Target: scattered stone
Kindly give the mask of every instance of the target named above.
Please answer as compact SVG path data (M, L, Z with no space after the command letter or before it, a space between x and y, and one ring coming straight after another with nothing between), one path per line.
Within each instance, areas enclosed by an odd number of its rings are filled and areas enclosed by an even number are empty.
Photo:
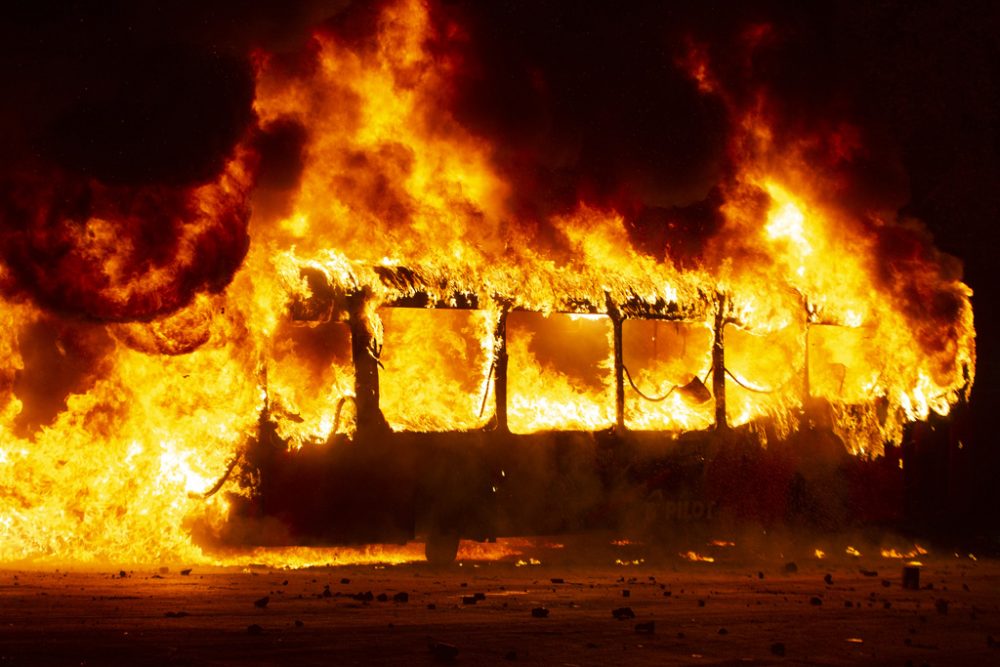
M370 602L375 599L373 593L370 591L366 591L366 592L354 594L350 596L352 599L363 602Z
M684 639L686 638L686 634L683 632L678 632L676 636L677 636L678 639Z
M828 573L824 575L824 582L828 585L832 585L833 581L832 574Z
M706 601L703 599L699 599L697 602L698 606L701 607L705 607L706 605Z
M475 605L478 600L475 596L463 596L462 599L463 604L468 605Z
M255 601L254 602L254 606L262 609L267 606L269 602L269 596L265 596Z
M887 588L891 586L891 584L890 580L886 579L882 579L881 583L883 587Z
M348 578L341 578L340 583L340 584L345 585L352 583L350 582L352 581Z
M987 636L987 646L991 648L994 648L998 646L998 643L991 634Z
M429 645L429 647L432 657L437 660L444 661L454 661L459 652L457 647L451 644L440 642L434 642Z
M549 614L549 610L544 607L536 607L531 610L531 616L534 618L547 618Z
M798 568L796 562L789 562L784 565L784 571L789 574L798 573Z
M810 604L814 606L819 606L823 604L823 603L822 599L817 596L814 596L810 598Z
M333 595L329 585L325 585L321 596L325 598L329 598L333 597Z
M436 610L436 604L434 603L428 603L427 605L427 609L430 610Z
M765 577L763 572L762 571L758 571L757 574L757 576L759 580L763 580Z
M486 599L486 597L484 593L480 592L477 592L473 594L473 596L477 601L482 601Z
M630 597L630 590L628 589L623 589L622 592L622 598L626 598Z
M770 650L772 654L783 658L786 654L786 648L784 643L780 642L776 642L771 645Z
M859 573L866 577L878 577L878 571L874 570L869 570L862 568L859 569Z
M126 570L121 570L119 573L119 577L123 579L128 577Z
M299 628L304 627L304 623L301 619L296 619L294 622L295 627Z
M289 582L287 579L285 581L284 579L281 585L284 587L284 586L288 586ZM328 589L328 586L327 587Z
M179 572L183 576L189 576L192 572L192 568L187 568L189 569L184 569Z
M938 599L935 603L935 608L939 614L948 614L949 605L948 601L944 599Z
M512 650L508 651L504 654L504 659L508 661L517 661L517 652Z
M724 627L722 627L718 630L718 634L723 636L728 634L728 630Z
M379 602L385 602L389 600L388 595L384 593L380 593L376 598Z
M615 619L620 620L629 620L635 618L635 614L633 610L629 607L620 607L612 610L612 614Z
M889 601L887 600L883 602L883 608L885 609L889 609L892 607L892 603Z
M663 596L668 598L672 596L672 592L668 590L666 590L663 592Z
M970 591L969 587L967 583L963 583L962 586L962 587L965 592L969 592Z
M394 602L399 603L407 603L409 600L409 596L407 592L397 592L393 597Z
M168 611L163 615L167 618L181 618L189 616L189 613L185 611Z
M262 635L264 631L262 627L258 624L252 624L247 627L247 633L253 636L258 636Z
M655 621L649 621L647 622L639 623L635 625L635 632L638 634L648 634L650 635L655 634Z
M554 584L563 584L565 583L564 578L551 578L550 581Z

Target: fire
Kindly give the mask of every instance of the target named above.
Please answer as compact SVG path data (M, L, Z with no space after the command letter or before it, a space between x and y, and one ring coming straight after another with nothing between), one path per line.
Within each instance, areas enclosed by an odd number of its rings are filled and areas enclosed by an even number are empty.
M893 548L882 548L880 552L883 558L887 558L907 560L912 560L919 556L927 555L928 551L919 545L914 545L913 549L906 552L901 552Z
M60 258L51 275L36 272L46 298L7 295L0 304L2 373L0 416L0 562L277 563L407 562L414 550L222 552L210 546L239 489L235 478L225 481L226 493L208 494L256 435L264 414L289 449L338 446L359 427L349 319L365 322L372 339L369 352L383 377L379 408L393 431L471 431L502 421L515 433L616 428L679 431L770 420L786 435L812 400L825 402L831 426L853 453L877 453L885 441L899 441L904 423L947 412L971 389L975 355L970 290L929 250L888 265L879 253L895 234L916 245L918 234L875 211L861 218L838 205L836 180L809 159L817 140L779 145L769 127L766 105L733 110L735 169L724 189L721 230L707 242L701 267L635 249L629 235L629 213L586 201L543 220L522 219L507 207L512 188L492 162L498 147L460 124L448 107L456 62L436 54L432 44L463 39L461 29L441 31L420 0L401 0L383 9L374 40L359 45L319 31L308 46L306 64L293 66L273 53L255 53L257 130L302 129L301 179L269 199L260 193L247 223L255 162L249 140L239 146L215 182L159 196L94 186L95 212L78 222L40 205L33 216L63 220L49 236L25 240ZM160 202L182 200L184 215L171 261L141 262L119 231ZM50 309L60 279L77 271L99 286L85 303ZM51 400L43 376L46 358L78 360L78 377ZM215 260L204 247L237 246L238 271L191 278L192 269ZM705 95L724 94L702 53L692 57L693 79ZM621 326L623 372L628 372L620 415L616 409L615 326ZM503 324L509 393L502 417L495 406ZM463 545L465 558L519 556L518 546L477 549ZM948 305L949 322L929 317L912 295ZM721 368L712 345L725 334L725 359ZM357 297L363 302L350 317L344 304ZM687 560L713 562L714 558L687 551ZM2 266L0 282L11 282L11 268Z
M679 556L684 559L693 562L715 563L715 558L711 556L706 556L690 550L688 551L679 553Z

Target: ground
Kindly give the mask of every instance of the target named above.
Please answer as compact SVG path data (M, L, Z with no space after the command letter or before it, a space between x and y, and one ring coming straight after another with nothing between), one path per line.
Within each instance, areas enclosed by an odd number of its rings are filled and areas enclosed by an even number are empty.
M431 665L435 664L622 665L668 664L835 665L1000 665L1000 561L954 553L921 555L920 590L902 588L902 561L876 556L783 559L718 558L714 563L688 561L677 554L644 557L634 548L621 564L600 554L583 565L554 557L533 566L528 555L434 569L422 563L329 567L293 570L268 567L105 570L0 570L0 665Z

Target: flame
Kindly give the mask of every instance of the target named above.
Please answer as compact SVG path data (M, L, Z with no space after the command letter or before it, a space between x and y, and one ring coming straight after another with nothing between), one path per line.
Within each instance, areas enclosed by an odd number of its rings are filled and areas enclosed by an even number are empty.
M684 559L694 562L699 562L714 563L715 559L714 557L702 555L694 551L688 551L679 553L679 556Z
M626 389L624 427L676 431L709 428L715 420L712 400L705 398L710 370L724 375L730 426L771 419L780 435L789 433L810 399L826 402L831 426L855 453L877 453L885 441L900 441L904 423L946 413L971 390L975 357L970 289L938 266L944 261L929 251L888 267L882 264L879 239L910 230L875 211L861 217L840 205L836 180L811 158L818 140L776 142L765 100L750 109L733 108L735 172L724 188L723 229L708 241L702 267L681 269L667 253L655 256L632 247L628 213L586 202L543 221L521 219L507 207L512 188L491 162L498 147L461 125L448 108L454 63L435 54L433 40L461 39L461 30L439 32L423 1L401 0L382 9L374 41L357 45L320 31L311 39L306 66L258 52L255 110L261 132L286 124L304 128L301 177L279 206L259 205L249 223L250 248L229 284L203 279L194 296L179 293L204 244L223 243L211 222L243 212L253 176L249 147L241 145L216 181L192 191L173 262L140 265L118 235L114 206L73 226L58 274L82 267L102 286L88 316L109 321L70 321L25 298L5 297L0 304L0 562L273 563L300 567L324 563L400 563L419 558L419 547L227 553L207 545L244 489L232 478L221 493L204 498L257 432L263 413L290 450L337 445L334 436L352 437L357 427L350 334L342 303L347 295L365 294L363 310L384 375L381 409L395 431L472 430L497 419L490 397L499 347L493 334L508 314L509 427L519 434L551 429L601 429L616 425L612 316L628 307L623 328L624 361L637 390ZM705 52L695 46L689 63L697 86L704 94L725 95ZM77 360L79 377L55 392L45 383L46 359ZM910 295L952 307L949 323L926 319ZM516 544L485 549L463 544L460 558L518 556ZM725 368L713 368L712 344L717 319L725 332ZM457 310L393 308L402 299ZM687 560L713 562L713 558L686 551ZM47 345L38 334L54 330L58 332Z
M814 550L814 554L817 559L824 559L826 555L826 553L822 550L818 548Z
M905 552L901 552L893 548L882 548L880 552L883 558L901 559L910 560L914 559L918 556L926 555L928 551L919 545L915 545L912 550Z

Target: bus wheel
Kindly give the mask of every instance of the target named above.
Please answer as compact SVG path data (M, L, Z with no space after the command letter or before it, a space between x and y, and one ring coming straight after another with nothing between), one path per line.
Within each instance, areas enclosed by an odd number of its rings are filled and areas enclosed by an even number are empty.
M425 545L425 556L428 563L435 566L445 566L450 565L454 562L457 555L459 543L459 535L454 532L447 532L433 531L427 537Z

